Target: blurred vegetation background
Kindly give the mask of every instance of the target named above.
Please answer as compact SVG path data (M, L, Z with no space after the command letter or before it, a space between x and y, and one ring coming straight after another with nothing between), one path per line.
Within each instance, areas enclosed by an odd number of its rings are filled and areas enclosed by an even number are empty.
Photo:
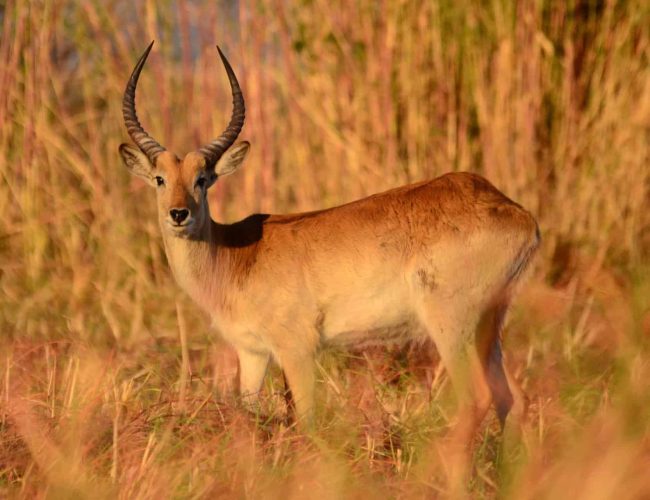
M138 112L144 127L170 150L183 154L217 135L224 129L231 111L229 89L214 46L222 46L241 81L247 105L247 121L241 136L254 146L243 168L211 190L211 210L218 221L235 221L254 211L287 212L332 206L402 184L457 170L478 171L538 217L544 241L534 274L512 317L509 345L518 374L533 397L534 438L507 491L501 488L498 460L488 453L479 460L474 491L487 496L510 491L517 497L611 498L614 493L650 494L649 485L636 473L650 463L648 381L650 258L650 4L640 0L603 1L297 0L218 1L191 0L141 1L4 0L0 2L0 314L4 446L0 452L0 492L86 491L94 483L122 496L147 496L162 486L181 495L205 495L215 485L196 473L204 466L215 476L231 473L209 461L224 458L204 443L220 446L223 428L201 427L214 440L184 448L187 436L174 434L158 447L159 429L146 424L124 452L117 444L131 412L155 412L150 391L157 393L156 403L186 401L196 418L205 409L204 394L231 387L232 360L224 346L210 347L207 321L177 289L168 270L157 226L153 193L124 170L116 148L128 139L121 118L121 95L135 61L150 40L157 40L138 87ZM320 457L309 476L364 477L364 489L390 483L394 493L413 492L405 456L420 457L400 444L378 454L371 431L364 426L354 459L344 464ZM238 466L223 494L260 493L278 486L271 478ZM296 464L303 466L288 438L273 438L262 453L281 454L285 482ZM104 381L83 392L78 378L95 370ZM364 476L357 467L372 469L380 462L391 471L386 477ZM71 430L98 424L98 443ZM12 412L32 416L39 425L12 425ZM323 375L327 398L342 397L334 381ZM576 496L576 476L587 482L595 469L595 484ZM401 439L418 443L423 433L410 426ZM50 442L51 454L37 460L37 442ZM176 343L179 327L189 338L182 353ZM437 429L427 417L416 414L420 428ZM72 457L73 465L58 469L47 460L61 464L61 456ZM397 418L384 404L379 423ZM158 457L157 475L143 465ZM382 382L373 379L370 392L382 392ZM141 467L130 472L125 454ZM409 395L398 391L390 397L402 402ZM342 480L334 483L338 493L347 493Z

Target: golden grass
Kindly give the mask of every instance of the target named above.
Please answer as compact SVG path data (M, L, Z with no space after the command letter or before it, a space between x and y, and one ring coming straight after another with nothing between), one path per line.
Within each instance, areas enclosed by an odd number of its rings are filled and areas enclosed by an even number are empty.
M152 38L157 42L138 89L139 114L146 128L168 147L182 154L222 131L230 111L228 88L213 45L223 46L241 79L247 101L247 121L242 136L254 144L243 170L219 184L210 197L215 218L231 221L257 210L278 212L323 207L452 170L477 170L538 216L545 239L533 278L523 289L507 328L506 351L531 400L531 418L520 445L503 452L495 421L487 422L479 438L471 489L473 497L536 498L642 498L650 496L650 355L650 209L649 127L650 123L649 10L644 2L512 2L263 0L239 3L177 0L170 2L12 0L0 3L0 329L0 497L266 497L303 498L444 496L446 459L437 452L453 413L452 391L430 355L427 371L410 351L326 353L320 358L319 431L308 437L285 425L281 377L269 377L260 414L254 417L240 409L231 393L237 364L228 348L211 338L206 320L172 282L161 246L152 194L121 167L116 148L126 139L120 111L121 94L135 58ZM431 403L423 381L434 378Z

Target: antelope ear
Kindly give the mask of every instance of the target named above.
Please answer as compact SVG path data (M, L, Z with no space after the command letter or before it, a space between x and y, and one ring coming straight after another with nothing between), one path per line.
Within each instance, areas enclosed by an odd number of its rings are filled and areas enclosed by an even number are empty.
M243 161L250 147L250 143L246 141L242 141L232 146L221 156L216 165L214 171L219 176L229 175L237 169Z
M153 170L153 166L145 154L143 153L137 148L129 144L124 143L119 146L120 155L124 164L131 174L141 178L152 186L156 185L154 181Z

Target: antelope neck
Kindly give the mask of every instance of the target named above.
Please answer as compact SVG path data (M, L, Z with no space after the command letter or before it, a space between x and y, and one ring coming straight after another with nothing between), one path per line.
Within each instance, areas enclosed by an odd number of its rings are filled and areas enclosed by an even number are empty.
M215 301L219 299L220 287L220 280L225 278L223 267L227 260L219 257L224 250L219 243L219 234L221 226L210 219L209 214L205 214L205 222L195 234L187 236L178 236L170 234L165 228L161 226L166 255L176 281L187 294L207 312L214 311Z

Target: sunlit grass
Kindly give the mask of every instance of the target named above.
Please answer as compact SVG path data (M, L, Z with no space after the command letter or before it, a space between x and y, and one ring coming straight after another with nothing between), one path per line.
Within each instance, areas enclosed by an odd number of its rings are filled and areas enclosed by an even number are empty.
M47 0L36 2L0 2L0 329L0 496L143 498L176 497L350 498L443 496L448 490L441 444L454 417L454 397L434 354L395 349L348 353L327 350L319 359L317 431L305 436L287 423L281 373L274 368L264 387L263 403L255 415L241 408L233 393L237 368L234 354L211 333L207 321L173 283L161 245L152 193L121 166L116 147L127 138L121 119L121 94L135 58L152 38L157 42L138 89L138 113L148 131L168 147L182 154L218 134L227 122L231 97L213 45L220 43L240 76L247 102L247 121L242 136L254 145L245 166L211 192L211 211L219 221L233 221L256 210L277 212L321 208L452 170L477 170L538 217L544 241L533 272L511 314L505 339L508 362L530 397L530 418L519 442L504 450L496 419L490 415L476 440L474 469L469 487L474 497L533 498L642 498L650 496L650 354L650 237L648 127L650 118L649 11L643 2L448 2L291 1L227 2L78 2Z

